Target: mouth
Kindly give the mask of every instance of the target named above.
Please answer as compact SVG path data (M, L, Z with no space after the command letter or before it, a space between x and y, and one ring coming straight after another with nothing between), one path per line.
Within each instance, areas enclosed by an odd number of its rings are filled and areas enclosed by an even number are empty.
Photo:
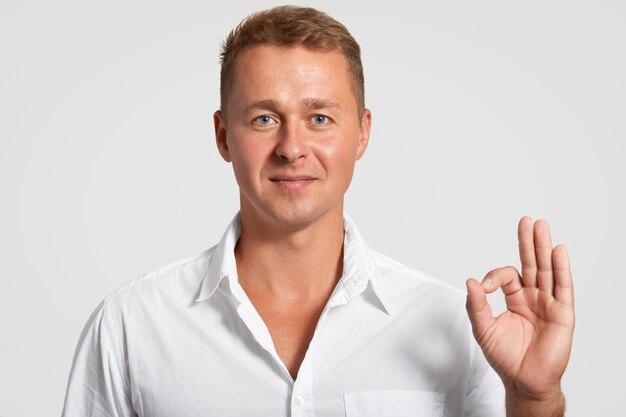
M304 187L314 182L317 179L314 177L303 175L298 176L284 175L277 175L269 178L273 183L281 187L288 189L299 189Z

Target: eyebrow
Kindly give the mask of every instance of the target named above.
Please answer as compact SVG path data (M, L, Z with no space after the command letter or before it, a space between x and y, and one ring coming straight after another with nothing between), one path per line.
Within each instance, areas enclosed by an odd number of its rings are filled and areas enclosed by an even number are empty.
M337 102L331 100L318 98L306 98L301 101L303 107L307 109L312 110L326 108L334 108L340 110L342 109L341 105ZM252 102L246 107L245 111L247 112L254 109L265 109L277 111L280 106L279 106L277 101L270 99L265 99Z
M278 107L276 102L277 101L269 99L265 99L267 100L261 100L253 102L248 105L245 110L247 112L254 109L265 109L274 110Z
M302 100L304 107L310 109L331 108L335 108L341 110L340 104L331 100L316 98L306 98Z

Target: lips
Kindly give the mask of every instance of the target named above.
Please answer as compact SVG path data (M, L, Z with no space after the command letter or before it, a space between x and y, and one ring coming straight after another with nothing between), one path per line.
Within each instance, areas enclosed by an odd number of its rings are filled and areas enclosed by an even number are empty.
M272 181L308 181L315 180L315 178L311 176L303 175L294 176L288 175L278 175L270 177L271 182Z
M281 187L288 189L299 189L304 187L310 184L316 180L316 178L311 176L305 175L276 175L269 178L273 183Z

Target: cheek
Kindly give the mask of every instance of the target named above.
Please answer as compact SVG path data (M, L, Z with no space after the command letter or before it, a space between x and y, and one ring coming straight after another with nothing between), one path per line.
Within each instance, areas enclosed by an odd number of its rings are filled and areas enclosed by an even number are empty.
M237 146L231 146L231 153L232 165L235 176L239 184L250 182L249 178L254 172L255 162L250 151L245 149L242 149Z
M325 165L325 169L334 176L338 187L342 189L347 188L351 181L355 165L357 148L354 146L348 146L344 143L333 146L326 147L323 157L324 161L321 163Z
M357 157L358 147L358 142L347 137L344 137L339 140L330 141L323 145L319 150L324 159L336 169L345 168L342 170L352 170Z
M231 144L231 154L233 169L238 183L241 185L256 183L261 176L266 163L271 156L271 149L261 146L254 146L255 142L247 138L247 140L235 142Z

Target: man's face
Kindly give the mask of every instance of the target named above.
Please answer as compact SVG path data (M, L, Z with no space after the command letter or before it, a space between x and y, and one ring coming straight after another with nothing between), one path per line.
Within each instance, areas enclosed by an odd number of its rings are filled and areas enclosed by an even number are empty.
M345 57L338 51L322 52L300 47L284 47L261 45L246 50L236 60L233 83L223 112L217 111L214 117L218 149L225 160L232 163L240 191L241 217L283 228L300 228L331 214L342 215L344 195L351 181L355 163L365 151L370 133L371 115L367 108L360 118L352 84L352 80Z

